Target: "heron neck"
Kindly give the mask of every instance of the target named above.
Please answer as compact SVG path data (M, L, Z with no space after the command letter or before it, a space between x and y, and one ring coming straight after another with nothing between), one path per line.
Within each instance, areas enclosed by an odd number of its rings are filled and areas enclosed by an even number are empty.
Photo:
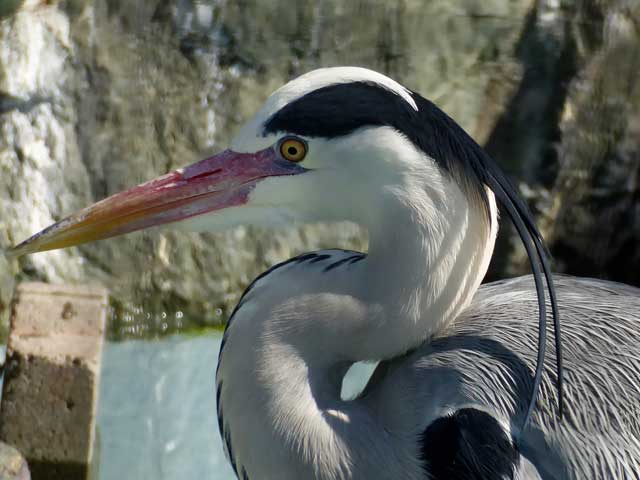
M421 471L410 448L395 440L389 430L377 420L374 412L367 407L364 400L343 401L340 397L341 383L349 363L317 363L283 336L270 334L254 328L242 331L242 326L234 324L233 331L228 340L218 376L225 437L233 450L232 454L239 478L254 478L286 480L313 478L320 480L347 478L361 480L373 478L421 478L415 473ZM395 472L386 477L384 472ZM326 344L321 339L317 344Z
M468 305L486 273L493 250L497 229L497 210L493 194L488 190L489 215L482 201L472 202L453 184L447 191L447 198L436 204L417 201L409 204L396 198L387 199L379 217L369 229L370 242L365 274L367 293L372 302L378 302L389 322L389 335L398 334L398 343L411 342L403 349L399 344L392 347L400 350L394 354L415 346L443 329Z
M240 478L244 478L242 468L248 478L285 479L385 478L385 472L393 472L388 478L418 478L424 474L416 461L415 440L393 432L394 425L385 425L369 396L349 402L340 399L341 381L350 362L371 359L387 359L401 354L440 330L468 304L486 271L495 238L497 220L493 195L488 193L491 215L488 221L483 204L474 205L454 187L446 189L447 196L437 207L425 201L408 204L391 195L378 210L379 218L370 223L370 246L367 258L348 267L327 270L319 263L305 270L287 269L278 282L263 284L264 292L255 296L264 303L253 305L250 297L245 301L228 330L218 372L219 417L223 433ZM273 287L285 284L288 289L284 292Z

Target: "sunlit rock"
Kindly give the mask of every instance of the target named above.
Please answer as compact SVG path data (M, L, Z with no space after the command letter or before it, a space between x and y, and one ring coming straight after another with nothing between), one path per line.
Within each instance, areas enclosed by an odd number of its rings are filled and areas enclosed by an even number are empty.
M356 64L382 71L435 101L483 143L511 173L531 184L532 201L543 218L555 219L559 212L553 209L558 159L555 149L562 135L575 131L564 111L580 116L588 100L571 92L591 88L589 69L574 78L606 42L601 39L636 35L625 9L584 24L610 32L608 37L583 35L582 17L558 2L502 1L373 2L365 9L360 2L268 2L138 1L30 2L0 22L0 248L13 244L84 205L198 159L204 150L222 150L240 124L250 116L269 93L295 75L323 65ZM163 332L163 313L173 318L166 330L179 329L175 315L181 311L181 325L218 323L226 317L249 281L268 266L302 251L325 247L366 248L366 237L355 225L313 226L278 233L244 229L220 235L149 231L60 252L36 254L9 266L25 277L51 281L82 282L89 279L105 283L114 294L113 310L118 318L131 317L130 323L114 322L113 337L138 324L143 330ZM502 256L502 265L493 273L520 271L519 249ZM633 151L632 116L619 141ZM11 288L8 279L0 283L0 298L7 298ZM622 49L616 56L592 62L625 61Z

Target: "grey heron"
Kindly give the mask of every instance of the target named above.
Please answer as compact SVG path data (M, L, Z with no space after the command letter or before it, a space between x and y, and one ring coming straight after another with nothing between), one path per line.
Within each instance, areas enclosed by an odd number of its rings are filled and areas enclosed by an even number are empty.
M429 101L381 74L361 68L343 67L315 70L294 80L272 94L224 152L108 198L42 231L13 249L14 256L68 246L168 223L188 229L212 231L240 224L271 226L301 222L350 220L367 228L370 241L367 253L331 249L304 254L269 269L247 288L229 321L223 339L216 378L217 413L225 450L237 476L242 479L534 479L639 478L640 470L640 289L608 282L557 276L555 280L563 314L568 407L562 422L557 414L561 368L548 368L544 362L547 291L556 322L556 359L561 361L555 290L542 240L524 203L493 160L450 118ZM480 286L493 251L497 228L497 200L514 223L531 258L534 275ZM381 361L362 393L353 399L341 399L340 388L346 370L357 361Z

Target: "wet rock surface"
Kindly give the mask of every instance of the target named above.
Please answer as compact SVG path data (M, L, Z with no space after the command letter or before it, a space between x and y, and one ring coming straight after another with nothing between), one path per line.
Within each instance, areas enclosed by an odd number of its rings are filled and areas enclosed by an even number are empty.
M293 76L319 66L356 64L382 71L435 101L482 143L523 187L550 241L557 270L639 283L639 264L637 88L638 14L634 1L534 1L332 2L228 2L100 0L89 2L70 0L57 2L28 1L0 21L0 246L12 245L84 205L200 158L202 150L222 150L239 125L249 117L269 93ZM8 303L14 277L59 282L101 281L114 293L112 338L168 332L191 325L222 323L250 280L272 264L305 250L330 247L366 249L366 235L354 225L336 226L314 225L279 233L243 228L224 234L191 234L166 230L135 234L69 250L41 254L0 265L0 308ZM494 278L527 271L520 246L506 226L490 276Z

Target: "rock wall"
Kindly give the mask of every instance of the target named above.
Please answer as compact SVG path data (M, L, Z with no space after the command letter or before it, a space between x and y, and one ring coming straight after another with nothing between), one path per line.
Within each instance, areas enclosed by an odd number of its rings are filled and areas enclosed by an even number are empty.
M133 0L16 1L0 21L0 247L13 244L86 204L197 159L205 149L221 149L270 92L295 75L319 66L354 64L381 70L437 102L493 153L524 186L552 242L560 269L575 269L562 252L584 251L575 238L591 227L593 237L598 230L586 212L582 224L571 217L581 211L570 202L577 202L591 213L588 179L598 177L591 166L609 162L603 155L580 165L590 175L570 178L576 164L582 161L582 122L598 117L591 108L590 94L602 99L602 111L614 112L606 100L608 88L623 88L613 69L606 75L601 68L613 61L631 65L638 51L637 17L624 2L593 2L440 0L292 2L288 0L230 2L183 0L137 2ZM114 292L114 337L168 331L193 323L209 324L223 321L245 286L261 270L300 251L325 247L366 248L366 236L354 225L314 225L282 233L243 228L221 235L180 233L167 230L135 234L72 249L34 255L9 264L0 255L0 311L6 305L14 278L62 282L102 282ZM627 102L621 122L606 151L619 148L637 168L637 88L632 84L614 103ZM524 269L519 248L506 228L501 251L491 271L495 276ZM638 210L637 182L623 194ZM617 192L623 179L613 174L607 184ZM626 235L625 245L638 239L638 228ZM578 200L573 180L586 188ZM598 122L594 120L589 135L600 135ZM623 207L619 222L631 221ZM606 258L598 272L610 273ZM614 38L630 44L614 48ZM567 239L568 227L579 229Z
M559 170L551 191L553 203L548 215L548 235L560 269L579 275L604 277L640 286L640 2L610 2L608 9L601 6L597 12L602 18L602 29L586 22L576 33L582 68L572 84L560 123L562 138L558 151Z
M540 26L524 34L522 41L529 47L520 49L524 74L517 93L493 132L487 146L490 153L508 167L513 177L525 180L520 189L528 198L552 253L554 270L574 275L604 278L640 286L640 80L640 3L620 0L569 2L569 9L554 17L539 11L535 22ZM497 246L501 254L495 260L489 273L490 278L526 273L529 268L525 252L509 226L503 229Z

